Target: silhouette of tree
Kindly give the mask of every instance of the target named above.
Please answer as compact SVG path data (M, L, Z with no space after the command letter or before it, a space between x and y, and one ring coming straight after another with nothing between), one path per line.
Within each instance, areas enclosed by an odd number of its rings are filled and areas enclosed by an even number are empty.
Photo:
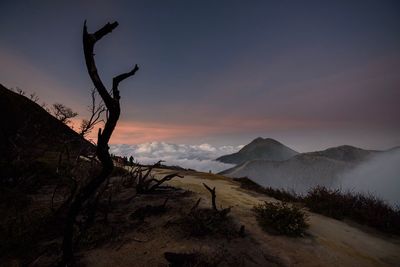
M96 89L103 101L107 110L107 116L103 131L100 127L98 135L96 154L102 166L101 172L96 176L90 179L76 194L70 205L67 215L64 232L63 242L62 246L63 254L61 265L69 265L73 260L73 230L76 219L80 212L83 205L89 198L95 194L98 189L110 175L114 167L112 159L109 153L109 147L108 143L115 128L120 115L120 97L119 86L120 82L134 75L139 68L137 65L129 72L121 74L113 78L111 91L107 90L100 78L97 70L94 58L94 47L97 41L114 30L118 26L118 22L108 23L96 32L92 33L88 33L85 20L83 31L83 42L85 61L89 75Z
M55 103L52 107L52 112L55 117L63 123L66 124L70 123L72 118L76 117L79 114L75 112L70 108L68 107L63 104L59 103Z
M91 93L92 103L90 107L89 108L90 113L91 111L91 115L89 119L83 119L81 123L80 128L79 134L84 137L92 131L95 126L99 123L103 122L105 121L101 119L102 112L103 114L106 109L103 103L97 103L96 100L96 90L92 89Z

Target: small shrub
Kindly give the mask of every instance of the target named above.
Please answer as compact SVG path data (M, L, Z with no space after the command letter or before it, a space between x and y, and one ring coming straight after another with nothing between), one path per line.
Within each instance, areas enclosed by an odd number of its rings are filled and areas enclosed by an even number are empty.
M246 177L241 177L243 178L234 178L234 180L240 183L241 188L249 190L269 196L281 201L296 202L301 201L301 197L298 195L293 191L286 190L282 188L283 189L277 189L270 187L264 187L256 183L250 179Z
M264 190L265 194L274 198L278 200L290 202L297 202L301 200L299 196L293 191L286 190L282 188L283 189L277 189L270 187L265 187Z
M330 190L324 187L319 186L310 190L304 199L305 204L311 211L322 214L326 216L341 220L343 219L348 212L346 209L352 205L350 196L341 194L339 190Z
M338 219L342 219L347 218L359 223L367 225L388 233L400 234L400 210L397 208L393 208L384 201L372 195L366 195L359 193L348 192L344 193L339 190L331 190L324 187L316 187L308 192L308 193L304 198L304 202L309 209L314 212Z
M257 221L264 230L272 233L285 235L292 236L300 236L304 235L305 231L308 227L308 225L306 222L306 217L305 213L295 206L291 206L284 202L280 203L275 203L265 202L256 206L253 209L256 214Z
M222 212L207 208L202 208L200 209L196 209L186 216L182 218L180 223L183 227L185 231L191 236L199 237L210 236L220 236L228 238L232 238L239 237L239 228L233 220L232 217Z
M264 194L282 201L293 202L300 202L305 204L312 212L319 213L326 216L340 220L345 219L349 219L361 224L363 224L391 234L400 234L400 211L399 207L394 207L382 200L370 194L366 194L351 192L343 192L338 189L328 189L323 186L318 186L312 189L304 196L298 195L294 192L289 191L282 189L276 189L269 187L262 187L245 176L241 178L234 178L234 180L240 183L241 188Z

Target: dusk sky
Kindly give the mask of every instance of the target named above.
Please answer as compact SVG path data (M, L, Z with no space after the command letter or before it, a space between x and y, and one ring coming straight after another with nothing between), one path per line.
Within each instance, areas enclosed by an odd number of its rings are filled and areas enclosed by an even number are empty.
M98 43L95 49L97 65L104 83L109 85L113 76L129 70L137 63L140 67L138 74L121 83L122 109L121 118L112 140L112 144L137 144L152 141L160 141L185 144L242 145L259 136L274 138L299 151L310 151L345 144L377 149L386 149L400 144L400 1L160 1L0 1L0 83L8 87L19 87L28 92L36 92L41 100L49 104L61 102L79 112L81 118L87 116L86 108L90 101L91 82L84 63L82 44L82 22L87 19L89 31L95 31L108 22L119 21L119 27Z

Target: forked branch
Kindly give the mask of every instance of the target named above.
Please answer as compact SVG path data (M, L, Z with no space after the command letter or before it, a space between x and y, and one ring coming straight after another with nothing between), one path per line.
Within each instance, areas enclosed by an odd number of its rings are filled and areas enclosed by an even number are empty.
M218 210L216 204L216 194L215 187L214 187L211 189L207 184L203 183L204 187L210 192L212 199L212 208L215 212L215 213L219 215L219 216L226 217L229 212L230 214L231 208L231 207L226 208L222 208L221 206L221 210Z
M102 169L99 175L89 180L79 191L71 203L67 215L64 233L63 245L62 247L63 251L62 266L69 265L73 259L73 231L75 221L81 210L82 206L98 189L109 176L113 169L113 162L109 153L109 148L108 143L115 128L120 115L120 105L119 100L120 98L118 86L121 81L135 74L138 69L137 64L133 70L127 73L116 76L112 91L112 96L108 91L99 77L94 58L94 47L96 42L116 28L119 24L116 22L112 23L108 23L99 30L94 33L88 33L85 20L83 31L83 44L85 60L88 73L95 87L102 99L106 107L108 115L106 119L103 131L99 129L97 144L96 154L102 165Z
M216 196L215 187L214 187L211 189L207 184L203 183L203 186L210 192L212 199L212 206L213 210L218 211L216 204Z
M160 180L154 179L151 180L154 182L155 182L148 190L148 192L150 192L154 190L158 187L165 182L169 181L176 177L180 178L184 178L184 176L182 176L177 173L173 173L165 176L161 179Z
M120 99L120 97L118 89L119 83L125 79L126 79L129 77L134 75L138 70L139 69L137 65L135 65L135 67L129 72L121 74L113 78L113 84L112 89L114 98L116 99Z
M106 110L104 106L101 102L97 104L96 97L96 89L92 89L91 93L91 97L92 101L91 106L90 105L89 110L91 114L90 118L88 120L86 119L82 120L79 134L84 137L93 130L94 127L99 123L104 122L105 121L101 119L102 112L103 114Z

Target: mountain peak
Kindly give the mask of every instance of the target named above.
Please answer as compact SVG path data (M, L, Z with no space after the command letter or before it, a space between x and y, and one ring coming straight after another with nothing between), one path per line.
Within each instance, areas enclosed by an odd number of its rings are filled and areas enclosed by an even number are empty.
M293 150L279 142L271 138L266 138L258 137L242 148L239 152L228 155L223 156L218 158L217 160L225 163L236 164L240 164L246 161L253 160L268 160L279 161L286 160L299 153Z
M253 141L248 144L249 145L255 143L260 144L258 143L271 144L282 144L276 140L271 138L267 138L257 137L257 138L253 140Z

